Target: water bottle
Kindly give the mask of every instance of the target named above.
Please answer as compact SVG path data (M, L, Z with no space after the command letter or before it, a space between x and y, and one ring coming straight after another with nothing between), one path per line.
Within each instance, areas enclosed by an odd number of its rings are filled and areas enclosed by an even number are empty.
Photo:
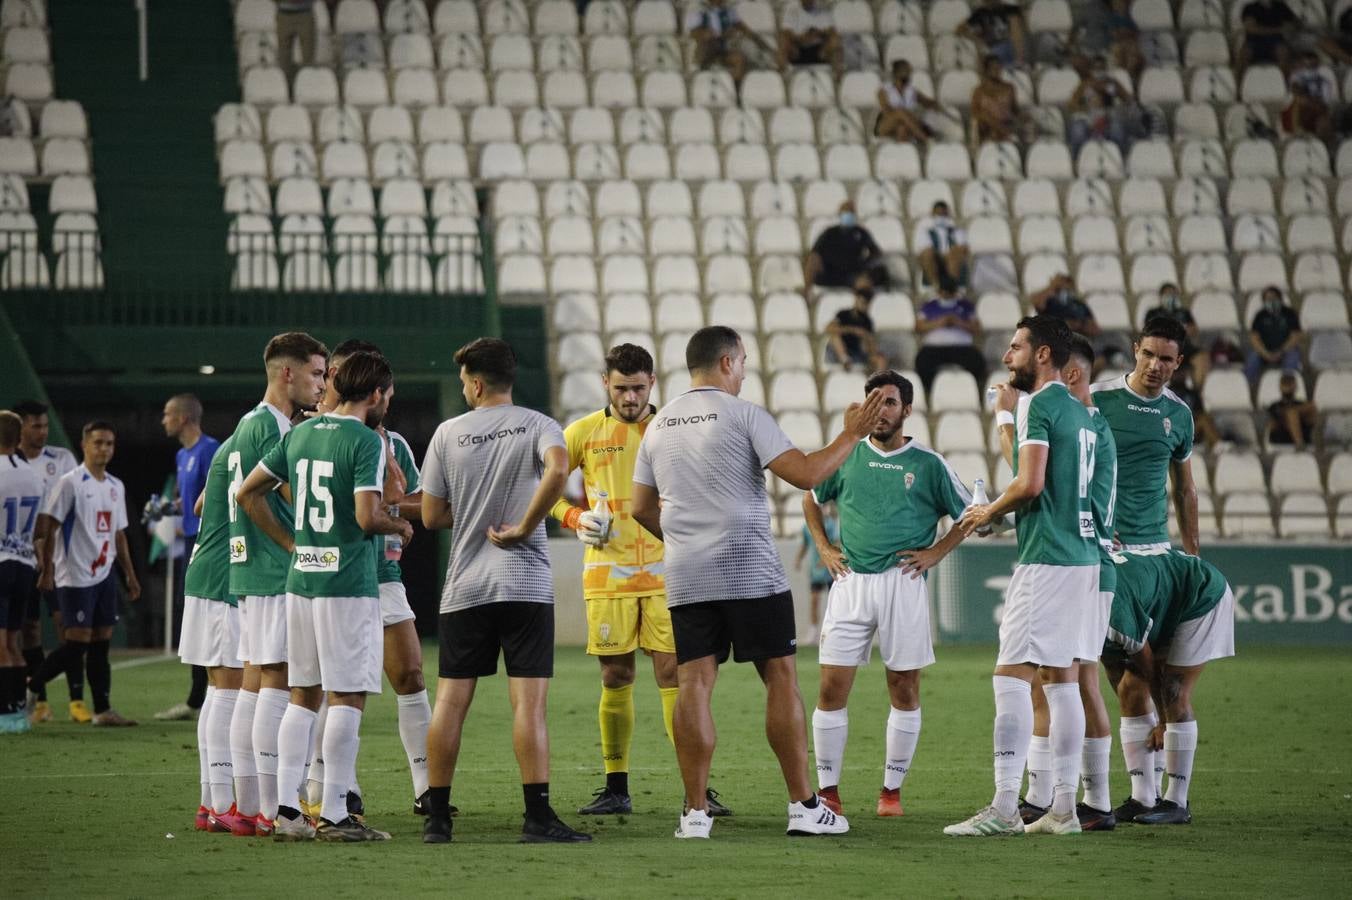
M612 516L608 501L608 493L604 490L598 490L596 502L592 510L594 516L601 522L603 539L608 539L610 531Z
M994 410L999 394L998 387L992 385L987 388L985 393L986 405L988 410Z
M986 488L984 479L979 478L974 480L971 506L983 505L988 505L990 501ZM981 536L985 536L992 533L992 527L988 525L981 528L977 529L976 533Z
M386 560L396 562L400 560L402 555L402 538L396 534L386 534L384 538L384 556ZM388 514L395 519L400 517L398 505L389 505L387 509Z

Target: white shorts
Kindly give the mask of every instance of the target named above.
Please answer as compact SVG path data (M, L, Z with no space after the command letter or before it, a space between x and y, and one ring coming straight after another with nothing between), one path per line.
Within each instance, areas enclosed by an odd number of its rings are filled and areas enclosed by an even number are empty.
M884 665L890 671L911 671L934 663L929 614L929 602L925 578L911 578L898 567L874 574L853 573L833 583L829 593L819 640L819 662L826 665L859 666L868 663L873 638L876 632Z
M1077 658L1084 661L1095 662L1100 658L1107 634L1112 603L1113 593L1100 591L1096 595L1096 602L1087 605L1081 621L1081 636Z
M242 621L248 635L241 643L247 647L249 655L240 657L255 666L284 664L288 661L287 650L287 613L286 594L269 596L250 596L244 599L248 609Z
M1000 643L997 665L1015 665L1025 663L1061 668L1070 667L1082 649L1082 621L1087 611L1098 603L1099 565L1073 566L1058 566L1042 564L1022 564L1015 567L1005 594L1004 610L999 629Z
M1168 645L1158 652L1167 664L1177 666L1198 666L1215 659L1234 656L1234 596L1229 586L1218 605L1202 617L1180 623Z
M247 622L248 618L246 597L237 597L237 608L239 624L238 635L238 647L236 653L238 659L248 664L251 657L248 644L248 629Z
M379 592L382 626L387 628L400 622L416 618L407 600L406 589L402 582L388 582L379 584Z
M180 658L185 664L212 667L242 668L243 664L238 657L240 630L240 618L238 609L224 602L186 596L185 602L179 651Z
M343 693L381 693L384 637L381 621L381 606L379 597L336 597L310 598L288 593L288 682L291 687L321 686L324 690Z

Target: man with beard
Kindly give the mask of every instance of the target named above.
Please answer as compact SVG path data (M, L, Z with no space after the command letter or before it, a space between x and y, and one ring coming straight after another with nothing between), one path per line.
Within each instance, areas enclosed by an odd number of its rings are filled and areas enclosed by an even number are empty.
M955 526L936 544L937 524L946 515L957 521L972 496L941 455L901 433L912 406L914 385L896 371L875 372L865 384L865 396L877 389L884 396L881 417L871 435L859 442L838 470L803 497L804 516L823 561L834 577L820 637L821 684L812 723L820 799L837 812L841 812L839 785L848 730L847 702L858 666L868 663L874 636L878 638L891 705L886 728L886 755L877 807L878 816L901 816L900 790L917 746L921 722L919 691L920 669L934 662L925 574L965 537ZM834 547L825 533L820 505L835 499L841 522L841 548Z
M1021 319L1004 359L1013 388L1029 393L1019 401L1015 419L1014 480L992 504L971 507L958 526L968 534L1015 510L1019 557L1006 593L993 686L995 694L994 746L995 794L991 804L965 821L945 828L945 834L961 836L1002 836L1026 831L1018 812L1018 793L1033 727L1032 680L1040 678L1049 708L1054 796L1049 812L1026 828L1032 833L1071 834L1081 830L1075 810L1085 718L1077 683L1083 619L1098 602L1099 553L1090 498L1097 437L1086 407L1072 396L1060 376L1071 352L1071 334L1064 321L1044 314Z
M323 688L330 705L324 740L325 783L321 816L314 836L327 842L385 841L390 835L370 828L347 813L347 794L354 782L360 723L367 693L380 693L383 636L374 544L369 535L395 535L406 541L413 537L411 524L388 514L381 500L386 466L384 443L373 429L384 417L394 392L392 371L384 358L371 352L353 353L335 375L338 407L300 424L270 450L237 491L238 503L257 526L290 555L291 565L286 584L288 671L291 688ZM288 483L295 508L294 533L278 522L264 498L282 483ZM278 771L278 794L291 813L296 813L301 778L300 766ZM288 711L287 720L303 732L296 744L307 749L314 716L309 705L292 701L292 708L306 706L299 717ZM309 828L288 829L286 835L305 838ZM298 822L299 815L289 815L289 826Z

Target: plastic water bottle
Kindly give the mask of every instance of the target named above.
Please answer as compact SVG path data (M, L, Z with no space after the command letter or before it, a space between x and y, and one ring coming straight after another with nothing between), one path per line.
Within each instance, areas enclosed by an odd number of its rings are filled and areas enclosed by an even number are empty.
M396 534L386 534L384 538L384 556L386 560L398 562L401 558L402 554L402 538ZM400 518L399 507L391 504L387 509L388 514L394 518Z
M598 490L596 503L592 509L593 514L602 524L602 533L605 539L609 537L612 518L612 514L608 502L608 493L604 490Z
M998 386L990 386L985 391L986 406L988 410L994 410L999 394Z
M988 505L990 501L986 488L984 479L979 478L974 480L971 506ZM992 529L990 525L977 529L977 534L983 536L991 534Z

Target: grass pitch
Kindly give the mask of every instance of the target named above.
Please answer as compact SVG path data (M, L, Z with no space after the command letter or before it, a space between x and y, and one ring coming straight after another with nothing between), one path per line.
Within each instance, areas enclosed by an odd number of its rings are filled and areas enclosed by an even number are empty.
M717 821L709 843L673 840L681 792L650 672L640 671L631 782L635 814L587 821L573 813L602 782L596 721L597 665L576 649L560 649L551 700L552 801L565 820L596 835L588 846L517 846L522 802L511 744L505 677L483 680L468 723L453 800L461 808L452 845L422 845L390 692L372 700L364 721L359 770L371 823L395 835L383 845L291 845L193 832L198 794L194 723L155 723L150 713L182 699L188 680L182 667L167 661L121 668L114 675L115 706L143 722L140 728L102 732L62 720L0 743L0 847L7 897L136 896L203 897L431 895L474 897L823 896L1348 896L1352 887L1352 669L1346 649L1241 648L1241 656L1210 667L1196 696L1201 741L1191 795L1194 825L1154 829L1136 826L1070 838L957 839L940 832L988 802L991 793L992 647L941 647L923 682L924 731L904 792L905 818L879 820L872 809L880 782L887 703L878 662L861 672L851 704L851 732L841 793L853 831L843 838L786 838L784 788L763 735L763 691L750 666L725 666L714 698L719 738L712 783L737 815ZM799 674L808 711L816 696L815 652L799 657ZM1113 798L1130 792L1114 734ZM58 714L64 712L64 686L51 687ZM430 682L436 651L425 646Z

